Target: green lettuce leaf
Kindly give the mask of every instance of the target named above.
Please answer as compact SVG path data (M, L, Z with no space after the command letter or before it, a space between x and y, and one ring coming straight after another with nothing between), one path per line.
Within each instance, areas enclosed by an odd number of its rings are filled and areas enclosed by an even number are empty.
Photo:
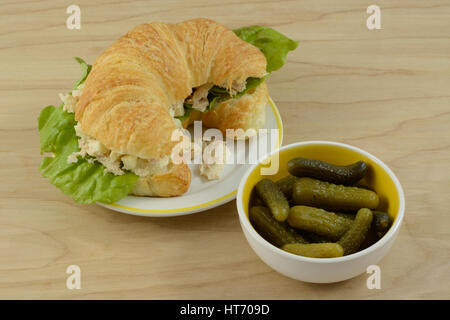
M207 108L206 112L214 108L221 100L222 96L215 96L213 94L211 98L208 97L208 98L209 104ZM207 95L209 96L211 94Z
M82 74L80 78L75 82L73 86L73 90L75 90L79 87L78 86L84 83L86 79L92 68L92 65L87 64L84 60L78 57L75 57L75 59L80 65L82 69Z
M252 77L248 78L246 84L246 88L242 91L234 95L234 98L238 98L246 94L251 90L256 88L257 87L263 82L266 80L264 79L268 76L266 76L261 78L256 78Z
M90 163L85 159L79 158L77 163L68 163L67 159L69 155L80 150L78 146L78 138L76 135L74 127L76 123L73 113L69 113L63 110L62 105L58 107L48 106L42 110L38 119L38 126L40 137L40 149L41 153L53 153L54 157L44 157L41 162L40 169L41 174L62 191L73 198L76 202L83 203L94 203L98 201L107 203L111 203L119 200L129 194L138 177L137 175L128 172L119 176L109 173L103 165L97 162ZM89 69L85 69L81 63L83 70L88 70L79 81L83 82L89 72Z
M138 177L132 173L127 173L119 176L106 172L106 168L101 164L96 162L90 163L85 159L79 158L77 163L68 163L67 159L70 154L79 151L78 142L74 127L76 122L72 113L65 112L61 107L47 106L41 113L39 117L39 130L41 141L41 155L44 151L54 153L54 157L47 157L43 158L40 167L41 174L62 191L73 198L76 202L83 203L94 203L98 201L109 203L119 200L129 194Z
M212 109L218 104L223 101L227 100L231 98L239 98L246 94L251 90L255 88L265 81L266 75L265 77L259 78L252 77L248 78L246 83L246 87L243 91L239 92L232 96L230 94L226 89L218 86L213 86L210 90L208 94L208 98L209 104L205 112L207 112Z
M290 39L272 28L254 25L233 30L236 35L243 40L255 46L261 50L265 56L267 61L267 72L270 73L279 69L285 64L288 52L296 49L298 45L298 42Z
M184 103L184 115L182 116L174 117L176 118L183 122L188 118L189 118L190 114L191 113L193 109L191 104Z

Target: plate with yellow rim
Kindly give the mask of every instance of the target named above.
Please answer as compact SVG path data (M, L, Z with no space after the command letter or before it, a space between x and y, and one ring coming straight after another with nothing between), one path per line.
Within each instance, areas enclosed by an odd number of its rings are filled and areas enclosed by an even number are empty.
M97 204L115 211L135 215L151 217L167 217L190 214L207 210L219 206L235 199L240 181L249 166L256 161L254 151L257 150L256 157L259 158L281 146L283 137L283 126L280 114L273 100L269 98L269 102L266 108L266 120L264 128L268 130L259 130L258 134L256 139L250 139L245 142L245 148L240 148L236 142L232 152L235 160L233 164L225 164L220 179L209 181L199 174L198 165L189 165L192 173L192 180L188 191L182 196L167 198L128 196L115 203L107 204L98 202ZM252 157L249 152L253 152ZM264 149L260 147L265 145Z

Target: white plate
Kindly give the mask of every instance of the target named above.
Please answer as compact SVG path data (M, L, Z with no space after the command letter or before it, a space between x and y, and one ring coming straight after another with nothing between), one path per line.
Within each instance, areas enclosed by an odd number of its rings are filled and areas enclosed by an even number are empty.
M184 215L207 210L223 204L235 199L238 187L242 177L250 165L245 161L246 164L226 164L219 180L208 181L198 173L198 166L190 165L192 176L191 183L188 192L181 196L169 198L146 197L128 196L115 203L111 204L97 203L101 206L120 212L135 215L153 217L166 217ZM283 135L283 127L281 118L278 110L273 101L269 98L269 103L266 108L266 129L278 129L278 133L275 145L269 146L269 152L281 146ZM244 156L247 161L248 158L248 142L246 142L245 155L237 155L238 159Z

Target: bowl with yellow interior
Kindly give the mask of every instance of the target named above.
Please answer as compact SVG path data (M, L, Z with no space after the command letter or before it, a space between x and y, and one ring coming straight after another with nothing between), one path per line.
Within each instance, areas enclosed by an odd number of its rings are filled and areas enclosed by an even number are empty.
M349 279L366 272L372 273L381 272L377 264L389 250L397 237L403 219L405 208L405 201L402 187L396 176L386 164L366 151L343 143L324 141L309 141L287 145L273 152L250 167L242 179L237 193L237 205L241 227L248 242L257 255L270 267L288 277L306 282L319 283L331 283Z

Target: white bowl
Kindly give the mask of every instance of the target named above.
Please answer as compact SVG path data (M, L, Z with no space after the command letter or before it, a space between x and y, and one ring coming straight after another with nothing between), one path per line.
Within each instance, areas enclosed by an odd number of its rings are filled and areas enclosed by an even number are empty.
M236 200L241 227L248 242L257 255L268 265L275 270L288 277L306 282L319 283L329 283L343 281L354 277L367 271L368 266L377 264L391 247L397 236L404 216L405 204L404 194L401 185L392 171L380 160L367 152L355 147L341 143L325 141L311 141L295 143L285 146L274 152L269 156L279 156L280 169L276 175L263 177L275 180L287 175L287 162L292 158L298 156L327 161L339 165L349 164L361 160L367 161L369 168L368 173L363 180L380 195L380 205L382 210L387 212L394 220L390 229L383 237L374 244L363 250L346 256L335 258L312 258L295 255L282 250L271 244L259 235L252 226L248 217L248 208L251 192L254 186L262 177L259 169L265 166L260 162L249 168L240 183Z

